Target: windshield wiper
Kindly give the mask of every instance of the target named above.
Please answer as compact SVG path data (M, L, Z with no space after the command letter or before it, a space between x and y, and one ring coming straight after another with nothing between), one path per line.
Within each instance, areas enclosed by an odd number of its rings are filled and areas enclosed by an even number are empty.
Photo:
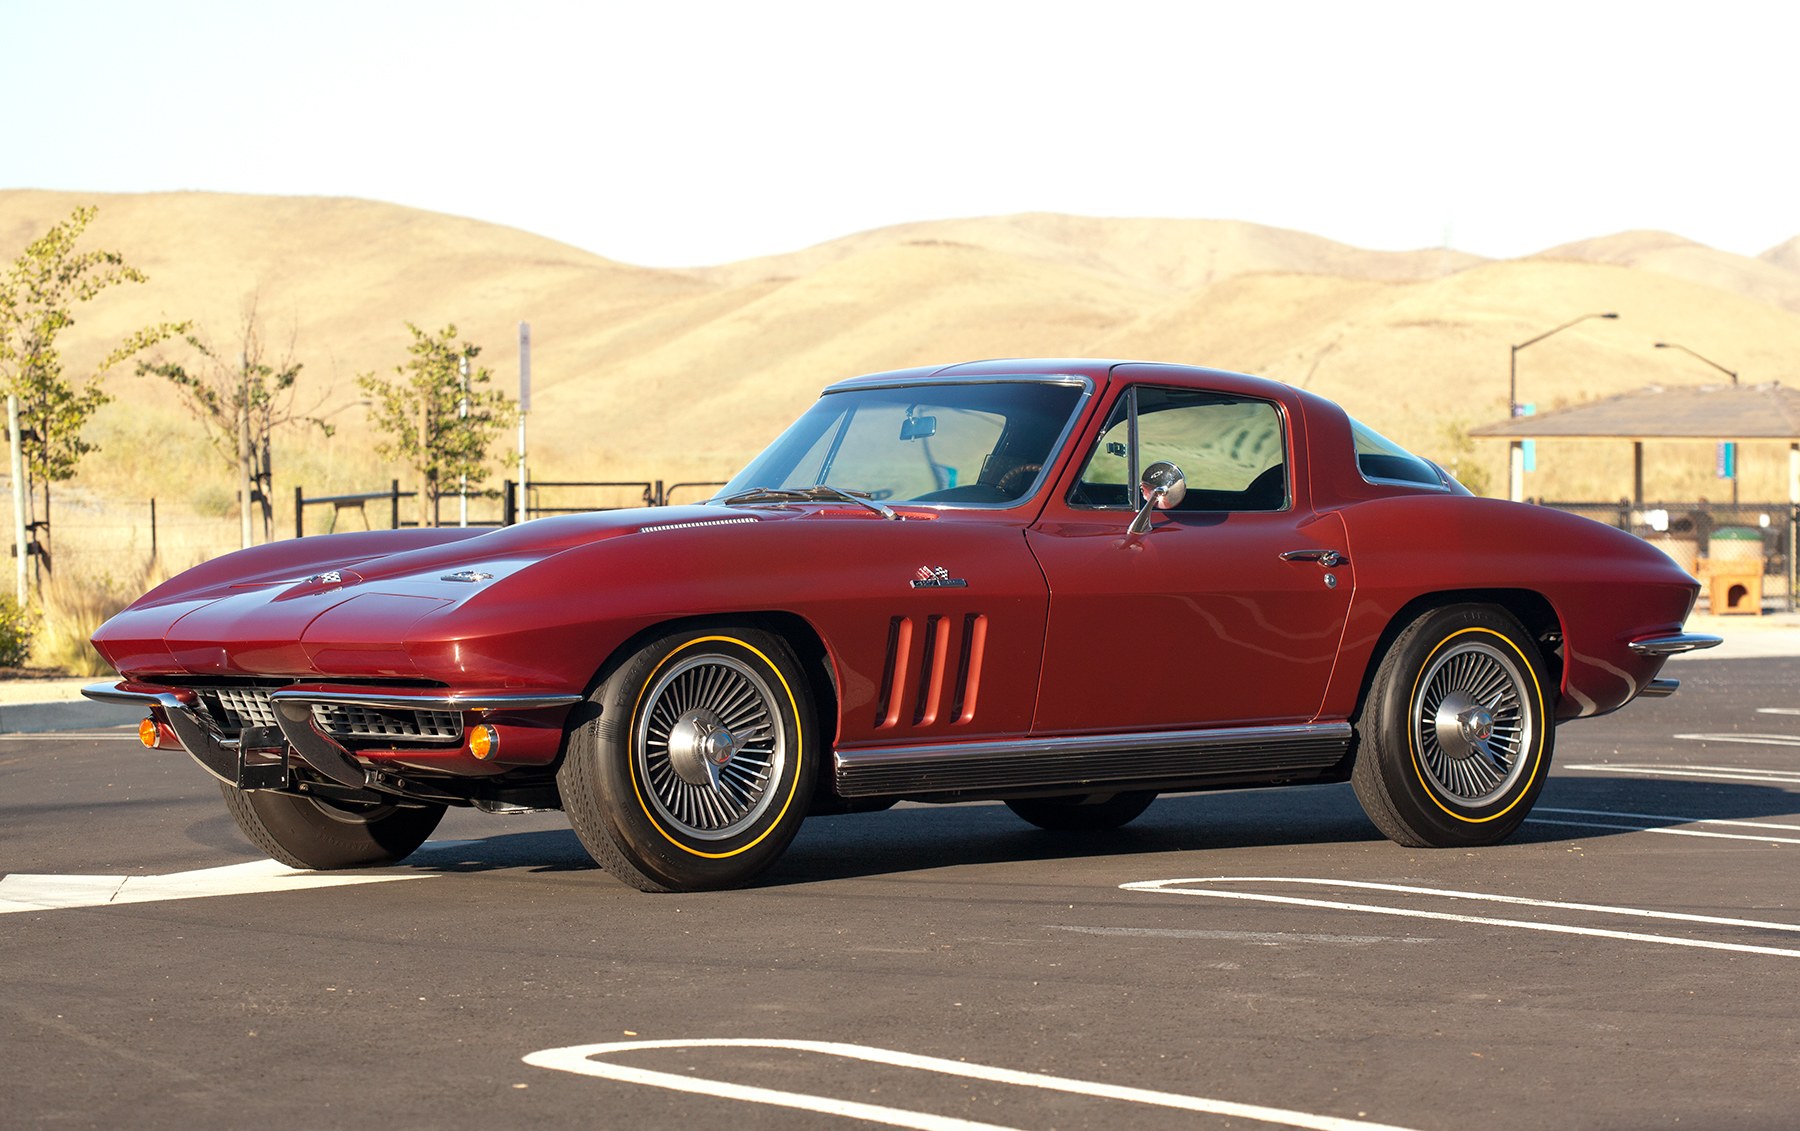
M842 500L862 506L888 520L898 521L902 517L889 507L871 498L868 492L855 492L822 484L807 488L776 488L758 487L739 492L719 500L724 506L763 502Z

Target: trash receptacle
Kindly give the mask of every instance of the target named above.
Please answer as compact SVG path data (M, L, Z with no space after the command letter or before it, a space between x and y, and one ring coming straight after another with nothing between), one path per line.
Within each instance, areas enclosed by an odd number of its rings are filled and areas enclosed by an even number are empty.
M1764 550L1761 532L1753 527L1727 526L1714 529L1708 543L1709 606L1714 614L1733 613L1760 615L1764 566Z

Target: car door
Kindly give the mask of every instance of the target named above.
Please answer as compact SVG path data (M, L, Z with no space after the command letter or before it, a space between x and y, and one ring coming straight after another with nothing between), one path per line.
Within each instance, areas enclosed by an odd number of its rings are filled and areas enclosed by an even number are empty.
M1304 460L1296 458L1292 406L1227 392L1134 383L1123 387L1085 461L1064 493L1052 501L1026 537L1050 587L1044 662L1032 733L1044 735L1144 731L1308 722L1317 715L1337 654L1354 579L1343 523L1335 513L1315 513L1306 504ZM1175 463L1185 475L1187 494L1174 508L1157 512L1147 533L1128 532L1141 469L1160 459Z

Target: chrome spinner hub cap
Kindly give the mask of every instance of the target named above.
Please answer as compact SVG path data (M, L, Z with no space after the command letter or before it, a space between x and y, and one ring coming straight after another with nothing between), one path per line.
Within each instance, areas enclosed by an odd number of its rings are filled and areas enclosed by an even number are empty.
M1476 755L1482 745L1490 741L1494 730L1494 717L1492 711L1473 700L1466 691L1451 691L1439 703L1434 720L1438 741L1447 756L1454 759L1465 759Z
M684 781L693 785L718 789L720 771L730 763L737 749L737 741L712 710L694 709L683 713L671 729L668 740L668 754L672 770Z

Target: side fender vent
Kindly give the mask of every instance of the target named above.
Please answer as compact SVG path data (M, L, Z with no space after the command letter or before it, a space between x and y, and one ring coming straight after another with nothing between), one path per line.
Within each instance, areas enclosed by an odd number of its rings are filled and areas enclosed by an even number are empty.
M901 725L903 719L913 727L928 728L947 721L952 725L968 724L976 715L989 618L973 613L959 617L932 615L922 620L904 616L890 618L886 656L876 706L875 729L890 729Z

